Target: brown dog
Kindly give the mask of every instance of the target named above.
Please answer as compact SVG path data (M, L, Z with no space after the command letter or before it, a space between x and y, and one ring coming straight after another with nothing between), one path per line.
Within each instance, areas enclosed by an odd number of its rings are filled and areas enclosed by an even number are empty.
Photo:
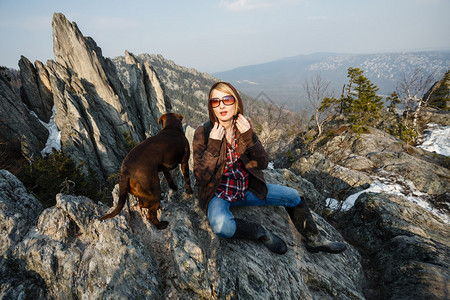
M181 167L185 182L185 189L188 194L193 194L190 184L188 159L190 155L189 143L184 134L181 122L183 118L180 114L174 113L168 113L161 116L158 121L162 126L162 130L154 136L148 138L131 150L125 158L122 164L119 183L119 199L116 208L110 213L100 218L100 220L108 219L117 215L122 209L125 203L129 193L139 198L139 207L148 209L147 218L159 229L163 229L167 227L168 221L159 221L157 218L157 211L160 205L161 195L161 188L158 175L158 172L162 171L171 189L178 190L169 171L175 168L181 163Z

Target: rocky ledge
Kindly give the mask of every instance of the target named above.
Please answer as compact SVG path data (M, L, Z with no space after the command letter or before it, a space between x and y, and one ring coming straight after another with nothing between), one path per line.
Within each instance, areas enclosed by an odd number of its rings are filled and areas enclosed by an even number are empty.
M364 278L358 252L351 246L342 255L312 254L305 250L301 236L295 229L284 209L269 207L236 210L235 215L258 222L279 235L287 242L289 249L285 255L275 255L259 243L243 240L219 240L211 230L204 213L200 211L194 198L185 194L170 192L166 194L162 205L161 218L170 221L170 226L166 230L158 231L147 221L138 207L136 199L130 196L130 204L115 218L102 222L97 219L109 209L103 205L97 205L86 197L58 194L56 206L44 210L32 195L27 194L22 184L10 173L3 170L0 174L0 200L2 257L0 267L0 295L4 298L19 298L25 295L34 299L108 299L129 298L152 299L224 299L239 298L262 299L364 299L362 291ZM300 189L305 183L286 170L271 171L273 183L280 179ZM330 225L315 214L320 229L332 239L343 240L342 236ZM118 200L115 189L114 198Z

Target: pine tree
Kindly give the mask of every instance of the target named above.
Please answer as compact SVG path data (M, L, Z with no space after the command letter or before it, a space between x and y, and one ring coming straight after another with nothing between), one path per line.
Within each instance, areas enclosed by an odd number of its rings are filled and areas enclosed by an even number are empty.
M322 109L329 107L333 104L339 108L339 112L346 116L355 131L360 133L365 130L367 125L370 125L378 118L383 107L382 97L376 94L379 88L372 84L370 80L363 75L363 69L349 67L348 72L349 83L344 88L344 90L340 98L325 98L322 102L321 110Z
M370 125L374 120L378 118L383 106L382 97L377 95L378 88L368 79L363 75L363 71L358 68L349 68L348 73L349 83L347 87L347 94L343 101L343 113L347 115L352 126L359 132L365 129L365 125Z

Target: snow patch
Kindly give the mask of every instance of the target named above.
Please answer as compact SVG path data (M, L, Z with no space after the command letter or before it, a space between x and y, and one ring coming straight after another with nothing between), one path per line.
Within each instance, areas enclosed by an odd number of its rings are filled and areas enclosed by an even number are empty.
M359 196L363 193L371 192L376 193L382 193L391 194L399 196L402 196L411 202L416 204L420 206L428 211L432 213L440 219L446 224L450 224L450 219L448 214L444 213L433 207L427 200L429 197L428 195L417 190L414 190L412 193L405 195L405 189L403 185L397 184L387 184L379 181L375 181L366 189L357 193L351 195L345 199L342 204L341 210L346 211L350 209L354 206L355 202ZM335 210L339 209L339 201L332 198L327 198L326 202L331 210Z
M48 123L46 123L39 119L36 114L32 111L29 112L35 116L36 116L42 125L46 127L49 132L49 136L47 140L46 145L42 151L41 149L41 154L44 158L47 154L52 154L52 149L54 149L58 151L61 150L61 133L57 127L55 120L56 108L57 107L53 106L52 111L52 115Z
M446 156L450 156L450 126L441 126L437 124L429 123L431 124L427 124L428 128L424 132L423 140L422 144L418 146L418 147L431 152L435 152Z
M442 220L445 224L450 224L450 219L448 214L433 207L430 203L431 198L428 194L420 192L414 185L413 182L398 175L385 172L379 172L377 176L372 176L374 183L364 190L349 196L340 204L338 200L331 198L325 200L331 210L338 210L341 204L341 210L347 211L353 207L355 202L360 195L367 192L394 194L403 197L429 211ZM442 126L435 124L428 124L428 128L425 132L423 143L419 147L428 151L433 151L439 154L450 156L450 126Z

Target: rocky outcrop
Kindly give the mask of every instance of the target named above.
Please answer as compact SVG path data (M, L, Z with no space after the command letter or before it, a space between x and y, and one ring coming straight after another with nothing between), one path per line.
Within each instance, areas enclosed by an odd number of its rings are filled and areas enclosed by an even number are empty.
M39 122L48 123L54 110L54 121L60 132L61 149L77 163L83 162L85 168L95 171L100 183L119 169L122 161L129 149L129 141L139 142L159 131L158 119L161 114L171 110L170 100L166 96L157 75L149 62L142 64L135 59L131 53L126 52L126 74L117 71L116 67L111 60L102 56L102 52L93 39L83 36L75 23L71 23L61 13L55 13L52 20L55 61L49 60L46 66L37 60L34 65L23 56L19 63L22 82L21 96L17 95L6 80L2 80L1 92L4 99L1 114L5 130L2 134L2 140L11 145L18 144L15 148L22 149L23 155L29 160L40 155L40 151L44 148L48 132Z
M121 72L118 72L122 83L129 96L131 102L129 106L134 115L138 116L137 120L142 128L144 135L150 133L154 132L159 128L150 128L158 123L158 119L161 114L165 113L171 108L166 103L164 97L164 93L162 89L161 84L155 72L149 62L146 62L142 64L137 60L133 54L126 51L125 54L125 63Z
M52 114L53 100L48 74L44 65L40 62L36 62L36 67L25 57L22 56L19 62L20 72L22 84L22 91L23 99L29 110L33 111L37 115L39 119L46 123L49 123Z
M121 119L119 113L110 105L100 98L92 84L80 78L70 70L53 61L48 61L48 67L53 93L56 112L55 117L55 122L61 133L61 142L63 151L77 162L85 161L87 168L91 168L98 174L100 181L119 168L121 163L127 152L125 145L125 137L126 133L133 137L131 129Z
M450 84L450 70L447 70L444 76L440 81L436 82L424 96L424 99L428 100L428 105L435 108L439 108L440 110L449 111L450 109L450 88L449 90ZM433 122L445 125L449 125L450 121L448 119L443 122L447 122L447 124L440 122Z
M378 177L386 173L409 180L420 192L435 196L446 194L450 189L450 172L448 168L443 166L444 158L419 148L411 146L378 129L370 128L366 134L358 135L350 132L334 137L317 149L315 153L301 158L292 164L292 170L314 183L316 187L322 187L326 196L342 200L359 190L366 188Z
M358 135L351 133L345 125L335 131L343 133L321 142L313 154L302 157L292 165L292 170L313 183L316 189L322 189L322 196L336 199L342 205L350 195L359 195L355 203L340 211L334 211L342 206L331 207L330 203L326 203L333 211L323 210L333 221L345 238L360 251L367 282L364 289L364 295L369 299L448 299L450 272L448 271L450 262L449 255L450 250L448 238L450 231L448 224L450 179L450 172L448 168L448 158L407 144L380 130L370 127L366 133ZM364 192L368 187L376 184L383 187L378 193ZM429 119L440 119L446 113L438 112ZM395 192L388 190L386 185L395 187Z
M5 170L0 170L0 224L1 232L0 255L8 255L10 250L16 246L30 230L31 226L37 219L43 209L42 205L35 197L28 193L23 184L12 174Z
M70 23L62 13L55 13L52 20L53 38L53 49L56 62L65 68L70 70L78 76L80 80L84 80L92 84L96 91L97 95L113 108L119 114L124 113L123 108L125 99L121 85L114 67L109 59L103 58L101 50L92 38L84 37L75 22Z
M327 197L342 198L352 192L356 189L362 187L366 187L374 181L365 173L357 170L351 169L336 163L329 159L319 152L317 152L308 157L302 157L292 165L292 170L301 175L314 184L314 186L322 190Z
M14 156L20 153L26 158L30 160L40 156L40 150L44 148L48 135L48 131L39 121L35 114L32 114L10 84L4 73L0 72L0 143L2 146L2 158L7 157L10 155Z
M400 174L405 178L411 181L418 190L429 195L440 195L444 194L450 190L450 171L449 169L416 157L404 152L380 152L369 154L367 157L375 163L376 167L388 172L396 174Z
M206 106L199 99L205 100L206 93L213 81L213 77L193 70L181 67L159 56L136 56L126 51L125 56L117 59L114 64L109 58L103 57L101 49L92 38L83 36L75 22L69 22L62 13L55 13L52 19L54 60L49 60L45 65L37 60L34 65L25 57L20 58L19 65L22 84L19 96L6 79L2 81L1 92L5 104L1 111L0 123L6 128L1 134L2 142L12 147L11 153L19 151L30 161L40 156L47 139L48 133L44 126L49 126L50 117L54 116L54 122L60 132L60 145L56 145L78 163L83 163L85 170L93 170L97 175L99 182L104 182L109 175L119 170L122 161L129 149L130 141L139 142L159 131L158 119L162 114L173 110L182 114L187 123L198 125L192 117L197 114L202 118L206 116Z
M371 258L366 267L366 272L371 274L372 280L365 294L372 299L447 299L450 288L450 243L448 238L450 234L450 227L428 211L407 200L403 197L385 194L365 193L359 197L353 208L341 216L339 224L343 225L341 229L346 239L358 248L364 257Z
M152 97L151 92L154 88L152 83L141 74L140 80L128 84L136 91L142 91L142 94L134 93L127 93L112 61L102 56L101 50L92 38L85 38L81 33L75 23L71 23L61 14L55 14L52 23L53 30L54 50L56 62L49 62L48 66L54 92L56 111L55 121L61 131L61 140L63 148L71 157L78 161L83 161L87 156L86 165L105 178L120 168L121 162L127 153L126 140L127 135L138 143L154 133L160 128L157 121L160 115L166 111L165 106L160 104L157 110L158 97ZM130 66L130 70L136 69L134 75L141 66Z
M88 198L57 194L56 205L41 212L36 208L32 215L16 218L14 222L26 222L28 226L17 240L4 251L0 271L7 273L9 268L20 265L22 271L19 275L9 269L10 276L0 277L0 295L17 295L24 289L24 285L14 286L10 284L25 276L30 284L26 291L26 295L37 295L36 299L44 299L46 294L51 299L106 299L129 298L154 299L227 299L234 298L267 299L273 298L282 299L363 299L362 286L364 279L358 253L351 246L342 254L337 255L309 253L305 250L301 236L290 221L285 210L281 208L265 207L235 210L236 216L262 223L265 227L279 235L287 242L289 250L285 255L275 255L259 243L242 240L225 240L217 238L211 230L204 212L200 210L196 199L191 196L170 191L165 193L160 217L171 222L166 230L159 231L145 218L134 197L130 197L130 209L126 207L117 217L101 222L97 219L109 209L104 206L95 204ZM331 239L342 240L340 234L320 217L315 215L320 229ZM281 170L269 171L279 182L289 178L291 183L303 181L291 173ZM5 171L1 171L0 183L4 186L21 186L15 177ZM34 203L35 199L29 196L6 207L0 205L0 210L17 210L27 201ZM181 187L182 176L175 174ZM116 202L118 198L116 189L113 194ZM167 184L162 189L167 192Z
M144 75L148 76L148 80L153 83L154 91L146 94L149 95L155 93L158 107L164 105L165 107L179 113L185 117L184 122L189 125L195 128L204 122L208 117L208 113L206 105L207 94L211 86L217 79L208 74L200 72L194 69L181 66L170 60L166 59L161 55L151 54L140 54L132 57L126 53L125 57L121 56L113 59L121 78L123 82L132 82L130 70L130 61L136 61L136 67L143 69ZM125 88L128 85L124 83Z

